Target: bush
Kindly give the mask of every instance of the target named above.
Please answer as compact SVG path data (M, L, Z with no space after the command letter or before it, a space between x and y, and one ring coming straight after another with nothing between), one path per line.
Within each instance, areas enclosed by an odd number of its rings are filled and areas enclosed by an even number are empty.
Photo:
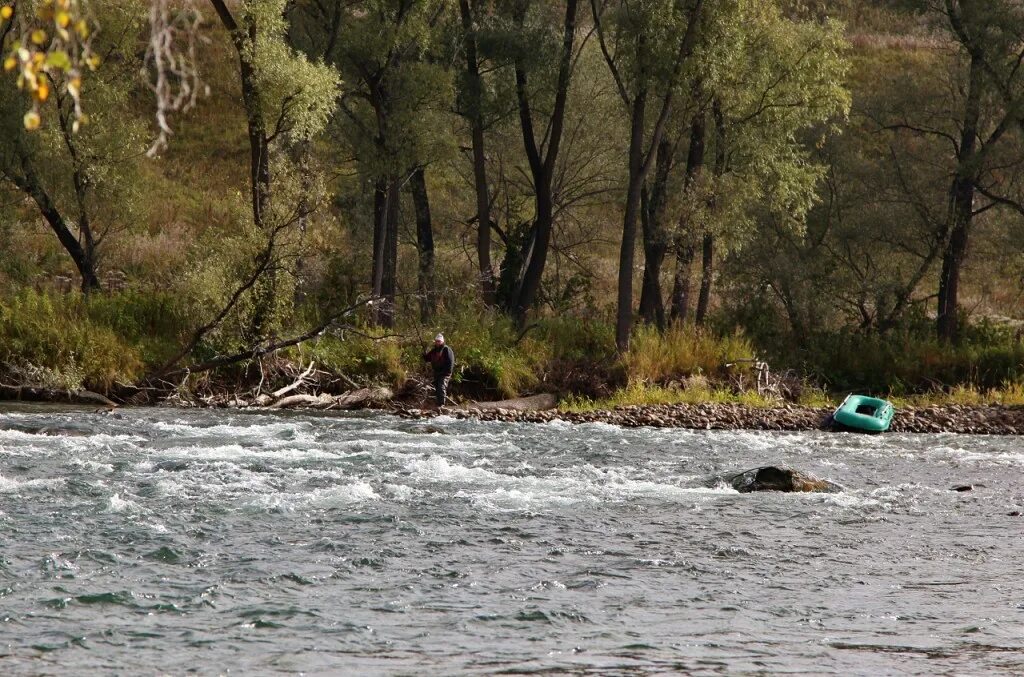
M753 346L742 334L737 333L721 336L691 325L675 324L662 333L651 327L638 327L633 336L630 349L623 359L630 383L664 384L696 374L712 377L724 378L727 374L726 365L754 357L755 353ZM736 369L748 369L749 363L736 363Z
M385 331L378 329L360 329L358 334L350 331L342 337L329 336L297 348L301 361L315 360L323 369L344 375L355 381L368 384L382 384L397 388L403 384L407 377L407 367L403 360L403 349L394 338L383 338Z
M831 388L842 390L861 390L898 396L940 390L947 391L957 386L988 390L1024 382L1024 345L1008 334L995 333L968 335L962 344L953 346L908 333L885 336L838 332L816 335L799 358L804 371L814 373Z
M549 358L548 346L542 341L535 339L530 331L522 336L510 319L503 315L487 311L478 312L466 311L447 318L443 331L449 344L456 353L456 373L453 379L457 392L474 398L485 397L508 398L518 396L538 385L545 365ZM425 344L410 346L411 357L422 364L421 356Z
M131 382L142 375L143 361L138 349L126 341L107 325L94 319L89 312L91 303L78 294L53 296L29 290L23 290L0 301L0 361L15 366L23 373L32 373L44 381L38 385L70 389L87 388L107 393L115 381Z

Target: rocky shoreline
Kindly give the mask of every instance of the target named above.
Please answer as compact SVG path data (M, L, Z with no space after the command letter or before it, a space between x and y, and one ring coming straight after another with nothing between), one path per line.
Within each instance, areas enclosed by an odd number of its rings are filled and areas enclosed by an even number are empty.
M386 388L362 388L338 396L276 393L256 400L233 398L197 401L185 401L173 398L159 403L166 406L277 410L284 409L345 410L364 409L392 413L408 419L430 419L444 414L456 418L523 423L548 423L556 420L574 424L603 423L632 428L641 427L724 430L806 431L834 429L830 421L831 408L780 404L775 407L755 407L731 403L716 403L622 406L614 409L579 412L557 410L555 396L546 394L498 402L483 402L441 409L409 407ZM1000 435L1024 435L1024 405L969 405L948 404L898 408L889 432L904 433L946 433ZM54 391L37 388L4 386L0 383L0 402L24 402L98 405L110 411L119 405L100 395L86 391Z
M567 412L554 409L525 411L502 408L401 409L396 412L407 418L426 419L447 415L462 419L527 423L545 423L557 420L572 423L603 423L628 427L646 427L718 430L758 430L791 431L830 430L829 417L833 410L785 404L772 408L761 408L735 404L705 403L691 404L619 407L615 409L583 412ZM950 433L1004 435L1024 435L1024 407L996 405L943 405L898 409L889 431L903 433Z

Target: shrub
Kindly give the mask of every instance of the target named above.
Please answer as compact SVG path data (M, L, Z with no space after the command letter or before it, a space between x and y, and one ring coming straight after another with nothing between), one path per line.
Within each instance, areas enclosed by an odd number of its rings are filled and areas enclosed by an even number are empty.
M720 336L692 325L674 324L663 333L651 327L639 327L634 333L630 348L623 360L630 382L663 384L695 374L701 374L711 377L725 377L726 365L737 361L753 358L755 350L742 334L737 333ZM747 368L747 363L738 363L738 367Z
M89 311L89 302L78 294L53 296L29 290L23 290L0 301L0 361L20 366L22 373L34 370L48 381L42 385L76 389L82 387L105 392L117 381L130 382L141 376L143 362L137 348L126 341L108 326L91 318Z
M802 371L818 374L820 379L831 388L842 390L861 390L898 396L966 386L970 389L987 390L1024 382L1024 345L1011 336L997 333L974 337L957 346L942 343L931 337L924 338L908 333L885 336L835 332L816 335L800 357Z
M393 387L400 387L407 378L407 368L403 361L402 346L393 338L384 338L385 331L378 329L360 329L359 333L347 332L343 337L327 336L315 342L306 344L296 349L301 360L314 360L325 369L341 374L357 382L389 385Z

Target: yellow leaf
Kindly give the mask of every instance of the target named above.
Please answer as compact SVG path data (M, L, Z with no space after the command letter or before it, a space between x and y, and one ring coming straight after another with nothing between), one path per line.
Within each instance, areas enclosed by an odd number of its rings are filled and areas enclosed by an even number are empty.
M5 58L3 66L4 71L10 71L17 67L17 59L12 56Z
M69 13L65 11L59 11L56 16L56 22L59 27L65 28L69 25L71 21L71 17Z
M44 102L48 99L50 92L50 88L47 82L45 80L40 82L34 93L35 96L39 102Z
M0 18L5 20L10 18L13 14L13 10L11 6L6 5L0 8Z
M23 118L23 123L25 128L30 131L38 129L41 123L41 119L38 113L34 111L28 111Z
M42 29L38 29L33 31L31 35L31 41L38 45L42 45L46 42L47 36L46 32Z

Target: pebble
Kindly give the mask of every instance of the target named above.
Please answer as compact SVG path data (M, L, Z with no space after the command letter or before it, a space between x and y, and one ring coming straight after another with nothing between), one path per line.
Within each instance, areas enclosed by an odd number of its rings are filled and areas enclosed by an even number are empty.
M715 430L755 430L800 431L825 429L832 409L782 405L776 408L761 408L735 404L677 404L679 405L628 406L607 410L580 412L461 409L447 412L460 419L472 418L487 421L538 423L560 420L572 423L604 423L629 427L649 427ZM1024 429L1024 407L995 405L969 407L960 405L899 409L890 428L890 432L921 433L960 433L1002 435L1015 435ZM400 410L402 415L415 419L431 418L439 414L436 410Z

